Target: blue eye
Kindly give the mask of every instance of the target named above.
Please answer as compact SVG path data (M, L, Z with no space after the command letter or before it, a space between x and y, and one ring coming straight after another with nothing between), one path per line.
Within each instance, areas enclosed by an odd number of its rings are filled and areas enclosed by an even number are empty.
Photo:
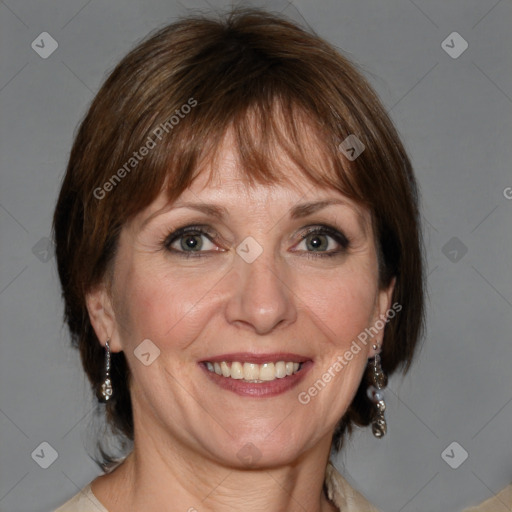
M301 234L301 241L298 246L304 245L304 250L308 253L314 253L310 255L323 257L326 256L334 256L343 252L347 249L349 242L347 238L339 231L329 226L321 225L308 228L303 232Z
M168 236L164 243L165 246L170 252L181 253L185 256L199 256L199 253L214 250L216 246L211 239L215 235L208 229L201 226L186 226L175 231Z

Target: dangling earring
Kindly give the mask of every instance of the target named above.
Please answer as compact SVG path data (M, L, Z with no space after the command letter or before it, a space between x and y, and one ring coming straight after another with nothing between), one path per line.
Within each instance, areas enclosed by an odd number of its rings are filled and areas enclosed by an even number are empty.
M113 393L112 383L110 377L110 353L109 340L107 340L105 344L106 349L105 360L105 381L101 384L100 393L98 397L100 402L104 403L108 401L112 397Z
M386 406L382 391L387 386L387 378L382 369L379 354L376 354L373 359L373 362L368 361L371 366L371 373L370 377L372 382L368 389L368 396L374 404L376 408L375 416L372 422L372 430L374 437L381 438L387 433L387 425L384 413ZM373 345L373 350L378 350L378 345Z

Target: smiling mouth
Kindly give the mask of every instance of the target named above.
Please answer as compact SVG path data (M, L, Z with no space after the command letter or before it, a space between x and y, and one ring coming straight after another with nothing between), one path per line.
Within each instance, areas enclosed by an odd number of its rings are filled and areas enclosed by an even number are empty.
M303 363L286 361L271 362L260 364L246 362L230 361L213 362L205 361L204 365L208 371L228 379L240 380L251 383L263 383L272 381L296 374L302 369Z

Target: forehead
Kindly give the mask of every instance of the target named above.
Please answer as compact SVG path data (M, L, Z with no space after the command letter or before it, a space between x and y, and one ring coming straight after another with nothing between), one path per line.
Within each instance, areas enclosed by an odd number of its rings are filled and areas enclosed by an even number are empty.
M307 178L298 166L294 164L281 148L273 148L271 167L272 167L272 177L267 180L255 179L251 172L245 168L232 131L228 131L211 159L197 169L196 176L194 180L182 195L189 194L213 195L221 195L238 194L252 200L257 200L263 197L270 198L277 194L285 194L291 197L304 195L313 188L320 188L312 180Z

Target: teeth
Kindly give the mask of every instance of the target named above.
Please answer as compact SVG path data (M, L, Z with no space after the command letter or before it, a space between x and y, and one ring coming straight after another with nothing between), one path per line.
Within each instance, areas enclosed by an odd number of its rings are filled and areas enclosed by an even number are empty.
M222 374L224 377L230 377L231 372L230 368L227 364L226 362L221 362L221 366Z
M260 375L260 372L259 365L245 362L243 365L243 378L246 380L258 380ZM237 363L232 363L235 364Z
M241 363L239 362L233 362L231 366L231 374L230 376L231 378L239 380L244 378L244 371Z
M230 363L224 361L215 363L207 362L205 363L208 370L224 377L252 382L262 382L275 380L277 378L283 378L298 372L300 368L300 363L280 361L275 363L271 362L267 363L259 364L245 362L243 363L235 361Z
M274 363L270 362L271 363L265 363L261 365L259 379L265 381L270 381L275 379L276 377L275 367Z
M286 363L282 361L280 361L275 364L275 374L277 378L283 378L287 375L286 370Z

